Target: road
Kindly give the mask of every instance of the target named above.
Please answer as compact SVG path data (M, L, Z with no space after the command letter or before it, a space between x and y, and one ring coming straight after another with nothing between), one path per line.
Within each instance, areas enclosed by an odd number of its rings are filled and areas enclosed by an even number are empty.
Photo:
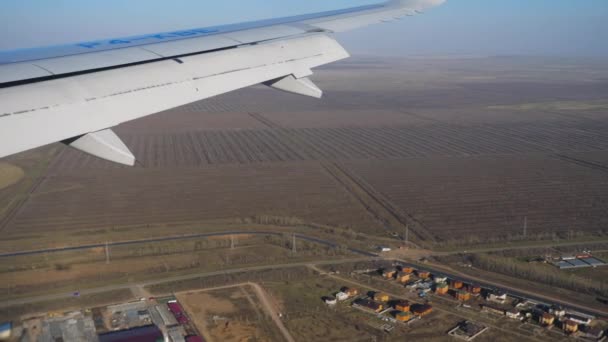
M268 235L281 236L285 233L290 233L288 232L264 231L225 231L219 232L171 236L166 237L119 241L106 244L111 247L135 245L145 243L149 243L173 241L212 237L236 235ZM54 253L83 250L95 248L106 248L105 242L97 244L90 244L56 248L12 252L0 254L0 258L14 257L19 256L28 256L32 255ZM295 234L297 239L313 242L332 247L338 246L339 244L331 241L299 234ZM376 257L376 254L363 250L352 248L347 248L350 252L361 255L371 257Z
M246 282L244 283L234 284L216 287L201 289L197 292L203 292L226 289L245 286L251 286L255 291L257 296L260 300L264 308L273 321L284 337L288 342L295 342L295 340L287 329L284 325L278 314L271 303L265 291L259 284L251 282ZM207 340L212 340L207 336L206 336ZM207 332L200 332L205 334Z
M111 285L88 289L82 289L78 290L81 296L96 294L117 290L139 288L165 283L181 281L219 275L275 269L283 269L297 267L305 267L312 262L304 262L284 264L278 264L248 267L233 269L198 273L179 276L168 277L135 283L131 283ZM73 292L61 293L51 294L33 297L15 299L1 302L0 308L39 302L64 299L73 297ZM351 259L314 261L313 264L320 265L336 264L372 260L372 258L353 258Z
M375 292L380 292L388 294L392 299L401 299L408 300L410 299L383 289L376 288L367 284L360 283L352 279L347 278L336 275L326 273L326 276L328 276L339 281L344 284L348 283L361 288L368 289ZM527 336L520 333L516 331L508 331L493 324L483 323L490 326L494 329L513 335L517 335L522 338L527 339L534 341L539 341L532 336ZM433 309L437 311L441 311L465 317L466 313L462 312L454 313L456 312L436 307L438 306L433 305ZM308 265L308 267L322 274L325 272L314 265ZM474 317L467 317L468 319L472 319Z

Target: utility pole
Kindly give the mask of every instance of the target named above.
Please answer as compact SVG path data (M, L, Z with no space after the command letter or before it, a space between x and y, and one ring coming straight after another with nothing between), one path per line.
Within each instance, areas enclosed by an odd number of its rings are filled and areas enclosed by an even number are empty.
M409 224L406 224L405 231L404 239L405 241L406 246L409 245Z
M108 241L106 241L105 248L106 260L106 264L109 264L110 262L110 257L109 246Z
M296 235L294 232L293 237L292 246L292 250L293 254L296 254L297 253L296 244Z
M528 237L527 236L527 216L524 217L523 234L524 238Z

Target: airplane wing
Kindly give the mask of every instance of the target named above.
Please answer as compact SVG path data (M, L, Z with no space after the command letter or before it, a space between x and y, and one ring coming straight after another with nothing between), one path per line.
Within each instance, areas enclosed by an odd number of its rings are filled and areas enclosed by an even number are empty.
M261 83L280 90L320 98L323 92L309 79L313 68L346 58L348 54L330 35L334 32L340 32L421 13L426 9L440 4L446 0L392 0L385 3L333 11L253 22L82 43L45 48L0 52L0 158L51 143L61 142L98 157L126 165L134 165L136 159L111 128L125 122L224 93Z

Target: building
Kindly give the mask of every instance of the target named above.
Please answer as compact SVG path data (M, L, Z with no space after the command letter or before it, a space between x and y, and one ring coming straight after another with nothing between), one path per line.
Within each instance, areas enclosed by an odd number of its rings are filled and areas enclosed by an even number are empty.
M186 337L186 342L205 342L203 338L199 336L193 336L195 335Z
M348 299L349 297L347 293L343 292L339 292L335 294L337 295L335 296L338 301L343 301Z
M592 328L588 326L584 326L581 330L582 334L583 332L585 337L589 339L598 341L603 339L605 332L604 330L598 327Z
M412 306L411 310L414 315L421 317L425 316L431 313L433 310L432 306L427 304L419 304Z
M407 312L410 311L410 304L408 301L402 300L398 300L400 301L396 301L393 305L395 309L403 312Z
M521 313L518 309L514 308L513 309L507 310L505 313L508 318L515 319L520 319L521 317Z
M410 274L414 273L415 269L411 267L405 267L401 270L405 273Z
M390 299L389 295L384 293L377 293L374 295L374 299L375 301L384 302L388 302Z
M396 270L384 270L382 274L384 278L389 279L395 278L395 276L397 272Z
M494 305L482 304L481 306L483 311L486 312L488 312L500 315L505 315L505 309L501 307L495 306Z
M571 320L579 324L587 325L590 324L592 319L589 317L573 314L567 313L564 317L569 320Z
M547 313L543 313L540 317L539 319L539 323L542 325L546 326L550 326L554 324L555 320L555 316L554 316L551 314Z
M398 272L396 276L397 281L401 283L405 283L409 281L410 280L410 276L409 274L402 271L400 272Z
M354 302L354 305L358 306L370 311L378 313L382 311L384 307L383 304L367 299L359 299Z
M507 298L507 297L506 293L502 292L491 292L487 294L486 300L496 302L501 304L506 302Z
M447 294L449 289L449 286L445 283L439 283L438 285L437 283L435 290L436 294L443 295Z
M565 316L566 312L564 308L558 305L554 305L549 309L549 313L550 313L557 317L561 317Z
M329 296L331 297L326 297L324 300L325 303L329 305L336 305L337 303L337 298L333 297Z
M0 325L0 341L8 340L11 336L12 328L12 323L8 322L10 323L4 323Z
M344 287L340 291L346 293L349 297L353 297L358 295L359 293L358 289L354 288Z
M99 342L147 342L164 341L163 333L154 325L148 325L148 326L113 332L108 333L99 335Z
M460 301L466 301L470 300L471 296L472 295L468 292L463 290L460 290L456 292L456 299Z
M442 276L436 275L433 278L433 280L437 283L446 283L448 279L446 276Z
M186 324L190 321L189 320L184 311L181 305L176 301L168 301L167 305L169 309L174 316L180 325Z
M382 252L390 252L392 249L390 247L384 246L379 246L378 249Z
M461 289L463 286L463 282L458 280L452 280L451 282L451 286L455 289Z
M429 279L431 277L431 273L427 271L418 271L418 277L422 279Z
M400 312L395 315L397 321L406 322L410 321L413 317L413 315L409 312Z
M481 286L475 285L470 285L468 288L469 292L476 295L481 293Z
M567 320L563 322L563 329L566 333L571 334L576 333L578 330L578 323L572 320Z

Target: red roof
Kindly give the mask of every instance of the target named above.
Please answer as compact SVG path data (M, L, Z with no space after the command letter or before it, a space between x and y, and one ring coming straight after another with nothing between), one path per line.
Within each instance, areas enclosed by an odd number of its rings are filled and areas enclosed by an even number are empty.
M199 336L190 336L186 338L186 342L205 342L203 338Z
M168 302L167 305L169 309L173 314L179 324L185 324L189 322L188 318L185 314L183 309L179 303L175 302Z

